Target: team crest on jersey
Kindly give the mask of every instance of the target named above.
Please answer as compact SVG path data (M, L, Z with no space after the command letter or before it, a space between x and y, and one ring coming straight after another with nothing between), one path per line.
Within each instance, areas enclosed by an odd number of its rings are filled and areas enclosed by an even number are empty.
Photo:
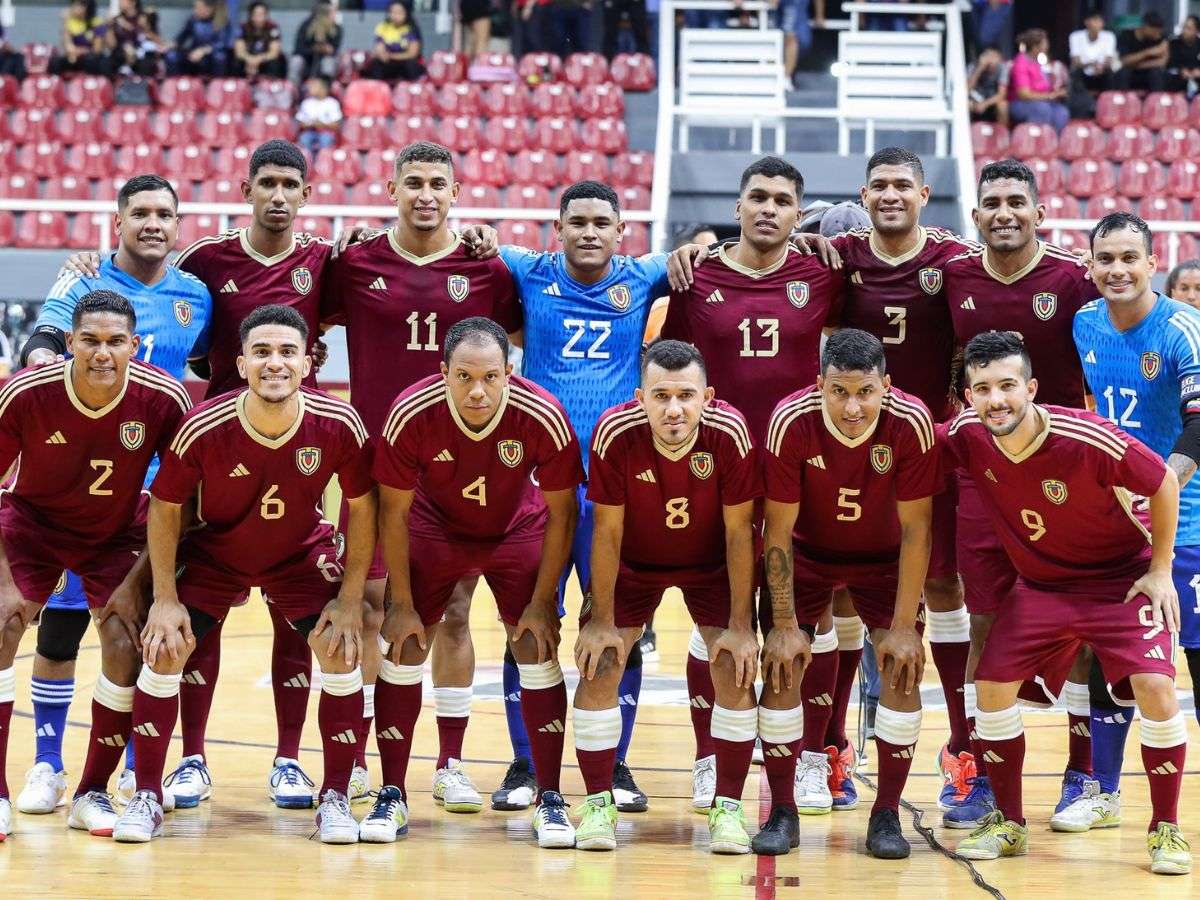
M461 302L467 298L470 290L469 277L462 275L456 274L448 277L447 282L447 292L451 299L456 303Z
M920 287L929 295L935 295L941 290L943 282L943 275L941 270L936 268L924 268L919 271L918 275Z
M1049 479L1042 482L1043 491L1047 499L1056 505L1062 505L1068 498L1068 494L1067 487L1063 481Z
M608 296L610 301L615 308L620 311L624 311L630 306L631 300L631 293L628 287L622 284L608 288Z
M1161 357L1157 352L1149 351L1142 354L1140 361L1141 372L1146 380L1154 380L1161 371Z
M892 466L893 460L893 456L891 447L887 445L872 445L870 455L871 463L876 472L882 475L888 472Z
M787 283L787 297L790 304L799 309L804 308L808 303L810 294L808 282L802 281L792 281Z
M701 479L707 479L712 473L714 469L714 463L712 455L707 452L698 452L691 455L689 461L689 467L692 473L697 477Z
M305 475L311 475L319 468L321 461L321 451L319 447L300 447L296 452L296 461L298 469Z
M291 271L291 278L293 286L297 292L303 295L307 295L311 290L313 286L313 279L310 270L306 267L299 267Z
M131 451L137 450L143 443L145 436L145 424L139 421L128 421L121 424L119 437L122 444L125 448Z
M1057 299L1056 294L1045 292L1036 294L1032 297L1033 310L1038 319L1043 321L1047 321L1055 314L1057 307Z
M173 306L174 315L181 326L185 327L189 327L192 321L193 315L191 304L185 300L175 300Z
M499 442L497 446L499 458L507 467L514 468L519 465L523 458L523 444L519 440L507 439Z

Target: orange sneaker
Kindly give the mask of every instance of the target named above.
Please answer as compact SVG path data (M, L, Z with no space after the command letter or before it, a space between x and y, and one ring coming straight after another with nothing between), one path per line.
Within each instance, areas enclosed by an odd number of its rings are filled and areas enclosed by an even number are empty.
M857 807L858 799L853 777L857 759L851 743L847 742L846 747L839 752L836 747L830 746L825 748L831 767L828 783L832 797L832 810L837 811L851 810Z
M945 812L955 808L963 803L970 791L969 779L974 778L977 773L975 760L971 752L963 751L956 755L950 752L947 744L940 749L937 763L938 769L944 780L938 802L939 808Z

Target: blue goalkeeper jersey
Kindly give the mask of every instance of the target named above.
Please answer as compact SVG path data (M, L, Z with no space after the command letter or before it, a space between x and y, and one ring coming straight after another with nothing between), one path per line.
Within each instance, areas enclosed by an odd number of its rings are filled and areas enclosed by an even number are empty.
M592 431L600 415L610 407L630 399L639 384L640 352L649 311L655 299L669 294L666 253L655 253L640 257L613 256L608 274L594 285L580 284L567 274L563 252L536 252L513 246L502 246L499 254L512 273L524 314L524 354L521 373L555 395L564 406L579 437L586 467Z
M1099 298L1084 305L1074 316L1073 335L1087 383L1095 398L1096 410L1166 459L1172 451L1182 429L1182 409L1190 397L1189 411L1200 411L1200 312L1184 303L1159 295L1153 310L1138 325L1127 331L1118 331L1110 321L1105 300ZM1176 546L1200 546L1200 478L1194 476L1182 489Z

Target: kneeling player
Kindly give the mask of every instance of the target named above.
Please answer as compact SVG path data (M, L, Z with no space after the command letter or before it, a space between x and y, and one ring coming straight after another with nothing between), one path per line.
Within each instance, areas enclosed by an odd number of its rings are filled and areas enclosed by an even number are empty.
M867 848L876 858L907 858L911 850L898 821L898 803L909 772L921 722L920 683L925 657L917 622L931 547L932 497L942 484L932 421L923 403L892 388L880 341L865 332L849 328L831 335L823 352L817 384L786 397L773 413L764 450L766 491L765 558L771 604L763 655L766 682L760 715L765 767L772 792L772 814L755 839L755 852L779 855L798 845L798 822L792 787L800 736L801 672L794 672L797 657L807 663L810 652L809 634L829 604L832 589L845 584L861 619L871 631L881 674L881 694L875 722L880 785L868 826ZM832 695L837 669L832 670L822 692ZM819 742L806 751L820 753Z
M1090 644L1116 696L1132 694L1142 714L1142 757L1149 778L1152 812L1148 842L1153 873L1180 874L1191 871L1191 852L1177 825L1177 808L1186 751L1186 727L1175 693L1172 659L1180 612L1172 575L1172 547L1177 522L1179 490L1175 474L1148 448L1094 413L1034 403L1037 387L1022 340L1013 332L988 332L971 339L964 352L966 397L972 407L941 429L950 463L964 467L973 478L1019 578L1007 602L999 610L977 670L978 711L976 723L998 807L956 850L970 860L1025 854L1029 835L1023 817L1021 783L1025 738L1016 701L1020 682L1041 672L1051 690L1059 689L1080 644ZM1149 529L1132 509L1130 492L1149 497Z
M375 698L376 731L385 785L359 829L362 841L391 842L408 830L408 811L405 781L415 726L422 704L422 669L456 584L467 576L482 575L493 592L520 675L523 712L539 788L532 825L542 848L574 847L575 837L559 787L567 696L556 653L559 637L557 582L568 556L577 512L576 487L584 480L578 441L560 404L532 382L511 375L506 330L488 318L470 317L451 326L444 335L442 371L412 385L395 400L377 444L374 473L381 486L380 536L390 580L390 605L380 632L390 647L380 669Z
M574 697L574 733L579 764L588 793L575 839L579 849L614 850L617 813L612 794L614 760L621 730L618 688L626 657L651 618L666 588L678 586L707 646L716 694L711 731L716 753L716 793L709 814L712 853L748 853L750 846L740 797L750 764L758 719L753 690L758 648L750 623L753 582L752 506L760 491L755 454L744 418L730 405L714 400L700 352L690 344L668 340L652 344L645 354L636 399L604 412L593 431L588 496L594 503L591 586L584 608L575 654L581 678Z
M268 304L253 311L241 324L242 351L237 366L250 387L208 400L184 419L152 485L149 538L155 597L142 635L145 664L138 678L133 710L138 789L112 831L117 841L146 842L162 833L161 785L164 762L177 715L182 672L195 644L258 585L314 650L323 675L318 716L326 765L316 820L323 843L351 843L359 839L346 797L363 710L360 655L363 591L374 544L376 505L368 470L365 429L350 404L300 384L311 368L305 319L293 308ZM321 514L322 495L334 473L350 507L344 568L342 539ZM198 525L183 536L183 507L195 497Z

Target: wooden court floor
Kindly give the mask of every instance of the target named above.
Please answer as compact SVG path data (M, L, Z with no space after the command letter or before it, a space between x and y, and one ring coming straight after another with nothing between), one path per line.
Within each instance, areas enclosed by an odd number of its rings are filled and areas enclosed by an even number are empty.
M801 848L780 859L708 855L706 819L689 811L693 745L682 678L689 626L682 604L669 594L657 622L663 660L646 670L638 725L629 759L641 786L651 797L650 812L621 816L616 854L538 850L529 833L527 813L450 814L433 805L430 794L437 739L428 689L409 778L412 819L409 838L394 845L323 846L314 839L311 812L277 810L266 797L265 783L274 747L274 716L268 682L270 627L258 601L234 612L225 630L221 678L209 727L208 757L214 781L214 798L197 808L168 815L166 835L149 845L120 845L65 828L65 811L51 816L16 816L15 833L0 848L0 896L103 897L165 896L255 898L326 896L591 898L596 897L778 897L963 898L988 896L965 865L942 856L912 829L912 813L901 814L914 854L904 862L876 861L862 847L873 792L861 785L859 810L801 821ZM1149 802L1134 729L1130 738L1123 789L1124 827L1081 836L1055 835L1047 829L1065 756L1065 713L1027 713L1026 807L1031 827L1030 856L975 865L981 878L1001 897L1200 898L1200 874L1178 878L1151 876L1143 840ZM502 636L487 589L481 585L472 614L477 652L476 698L465 747L468 770L485 798L502 777L510 752L502 708L499 670ZM923 811L935 839L951 847L963 834L941 830L934 757L947 732L944 711L929 708L905 799ZM7 774L15 797L33 754L29 677L33 633L27 634L17 664L17 695ZM65 751L71 773L81 766L90 697L99 657L91 634L82 650ZM1192 749L1181 807L1183 828L1200 852L1200 731L1189 714ZM301 762L319 782L321 764L314 692ZM563 792L576 801L583 793L568 732ZM753 768L744 793L749 818L758 820L765 782ZM563 666L574 683L570 658L574 627L564 629ZM940 695L930 667L924 693L931 707ZM865 771L874 774L873 747Z

